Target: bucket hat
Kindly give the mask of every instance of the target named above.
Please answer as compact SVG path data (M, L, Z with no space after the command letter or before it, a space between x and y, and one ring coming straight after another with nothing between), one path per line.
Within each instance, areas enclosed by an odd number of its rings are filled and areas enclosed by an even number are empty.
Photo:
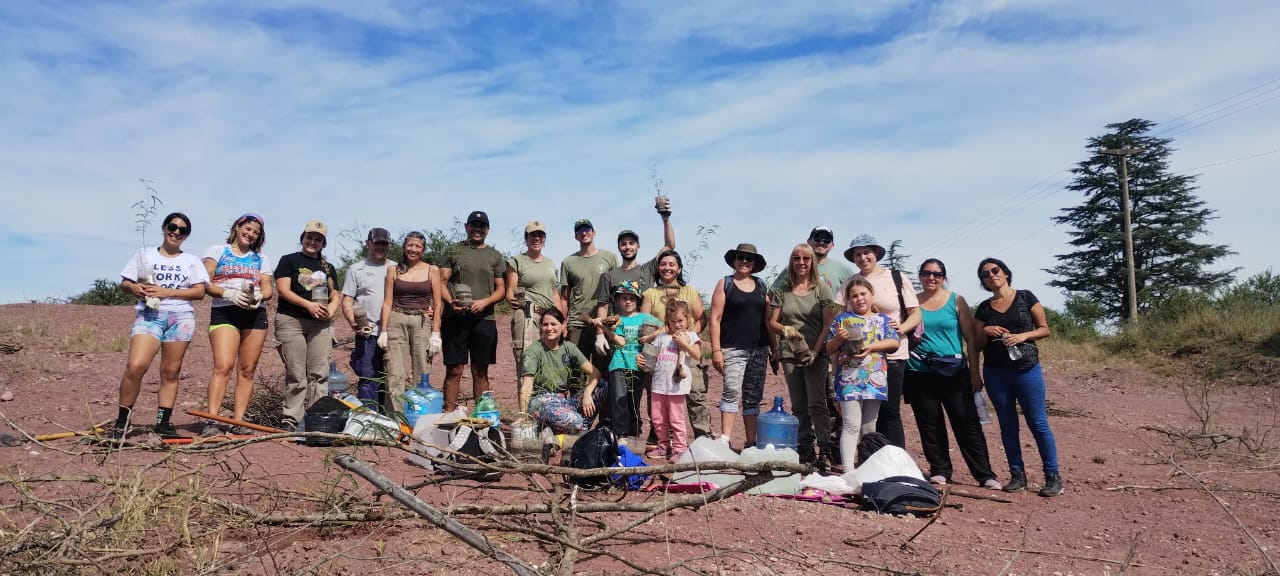
M856 248L869 247L875 251L876 257L878 262L884 258L886 250L873 236L866 234L860 234L853 239L850 244L848 249L844 252L844 256L849 262L854 262L853 253Z

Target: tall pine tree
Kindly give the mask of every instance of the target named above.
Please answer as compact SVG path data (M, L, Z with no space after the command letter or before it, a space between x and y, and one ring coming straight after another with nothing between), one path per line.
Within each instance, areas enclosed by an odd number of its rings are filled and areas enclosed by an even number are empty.
M1215 214L1196 195L1195 176L1169 174L1168 167L1172 140L1148 135L1157 124L1148 120L1135 119L1106 126L1110 133L1089 139L1086 148L1092 155L1071 170L1076 178L1066 189L1085 194L1085 203L1065 209L1052 221L1070 226L1072 252L1056 255L1059 265L1044 270L1057 277L1048 284L1065 290L1069 295L1086 297L1100 303L1110 318L1123 319L1128 308L1119 168L1122 157L1103 154L1102 149L1134 148L1142 151L1128 156L1128 168L1138 308L1144 312L1178 289L1217 290L1230 282L1236 270L1214 271L1208 269L1218 260L1233 253L1227 246L1195 242L1208 234L1206 224Z

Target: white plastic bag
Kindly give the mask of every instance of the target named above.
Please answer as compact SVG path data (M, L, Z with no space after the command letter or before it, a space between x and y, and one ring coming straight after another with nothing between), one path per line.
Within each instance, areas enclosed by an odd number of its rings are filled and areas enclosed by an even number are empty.
M815 472L806 477L800 481L801 488L813 488L822 490L830 494L837 495L843 495L854 493L854 489L846 480L843 476L824 476Z
M892 476L908 476L924 480L923 474L908 453L901 448L891 445L886 445L878 450L860 466L854 470L846 473L842 478L853 488L853 493L860 494L862 484L866 482L879 481Z

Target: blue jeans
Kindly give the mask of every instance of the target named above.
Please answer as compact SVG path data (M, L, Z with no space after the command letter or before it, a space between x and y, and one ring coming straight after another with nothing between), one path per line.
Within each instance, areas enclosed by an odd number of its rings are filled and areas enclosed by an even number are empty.
M1027 424L1037 445L1045 474L1058 473L1058 462L1055 440L1047 419L1046 406L1046 387L1041 367L1039 363L1027 371L984 366L983 373L986 388L999 422L1002 442L1011 472L1025 470L1019 437L1020 432L1016 406L1021 406Z
M385 381L384 351L377 346L377 336L370 337L356 335L352 352L350 356L350 367L358 375L357 395L359 399L373 401L381 405L383 400L380 396L380 381Z

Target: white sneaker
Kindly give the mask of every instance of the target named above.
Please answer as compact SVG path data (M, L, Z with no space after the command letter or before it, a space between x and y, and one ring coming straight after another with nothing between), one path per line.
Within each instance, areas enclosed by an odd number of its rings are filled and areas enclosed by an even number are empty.
M995 477L987 480L982 483L982 487L987 489L996 490L1001 490L1003 487L999 481Z
M930 477L929 482L933 484L940 485L947 485L947 480L945 476L940 475L937 475Z

